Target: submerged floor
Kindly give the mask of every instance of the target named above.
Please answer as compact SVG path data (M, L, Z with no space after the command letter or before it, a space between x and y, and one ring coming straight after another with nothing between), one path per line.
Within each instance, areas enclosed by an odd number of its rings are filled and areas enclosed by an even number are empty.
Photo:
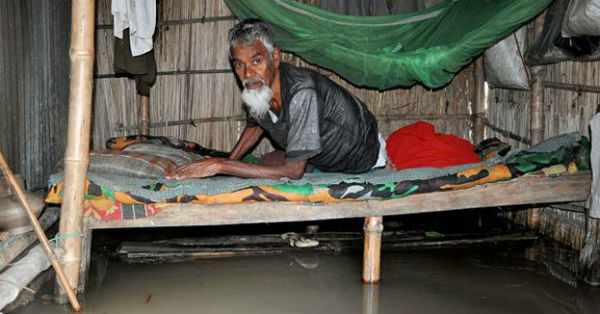
M360 281L362 255L357 252L340 254L309 252L290 253L276 256L241 257L181 263L149 264L125 264L117 261L109 262L107 271L93 272L88 293L81 297L86 313L597 313L600 306L600 290L587 287L574 288L552 277L541 265L525 260L524 249L476 250L457 249L401 252L382 252L382 282L375 286L365 286ZM60 306L38 297L35 301L14 313L71 313L69 306Z

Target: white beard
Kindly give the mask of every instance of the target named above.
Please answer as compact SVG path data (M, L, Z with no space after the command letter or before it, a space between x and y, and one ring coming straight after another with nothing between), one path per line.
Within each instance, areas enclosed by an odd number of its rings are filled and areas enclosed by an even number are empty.
M243 101L246 105L249 114L255 119L260 120L266 115L270 108L269 104L273 96L273 92L262 80L263 86L259 89L252 89L244 88L241 97ZM244 81L242 85L246 86L246 81Z

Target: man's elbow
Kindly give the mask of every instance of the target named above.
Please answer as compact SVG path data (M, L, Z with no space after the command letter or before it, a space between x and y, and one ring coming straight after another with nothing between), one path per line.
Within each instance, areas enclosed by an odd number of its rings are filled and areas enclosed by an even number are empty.
M301 165L294 165L291 167L287 167L288 169L286 176L291 179L294 180L298 180L302 178L304 174L304 171L305 165L299 166Z
M304 173L303 171L298 173L294 172L288 176L290 179L294 180L298 180L302 178Z

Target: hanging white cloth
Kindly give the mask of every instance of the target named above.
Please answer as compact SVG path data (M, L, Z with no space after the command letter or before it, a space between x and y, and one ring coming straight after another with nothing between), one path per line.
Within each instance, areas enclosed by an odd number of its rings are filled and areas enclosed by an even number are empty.
M153 36L156 24L156 0L112 0L111 11L114 18L114 36L123 40L123 31L129 27L131 52L133 56L139 56L153 49Z
M593 177L592 181L590 201L591 201L590 212L590 216L593 218L600 219L600 113L597 113L590 123L592 142L591 154L590 158Z

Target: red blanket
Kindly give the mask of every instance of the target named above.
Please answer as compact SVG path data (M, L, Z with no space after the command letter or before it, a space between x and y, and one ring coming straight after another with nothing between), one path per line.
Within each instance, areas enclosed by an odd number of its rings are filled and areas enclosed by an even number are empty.
M399 129L391 134L386 141L388 155L395 165L398 170L411 168L428 167L443 167L480 162L481 160L473 151L474 146L470 142L452 135L448 135L439 133L435 133L435 128L432 124L425 122L418 122Z

